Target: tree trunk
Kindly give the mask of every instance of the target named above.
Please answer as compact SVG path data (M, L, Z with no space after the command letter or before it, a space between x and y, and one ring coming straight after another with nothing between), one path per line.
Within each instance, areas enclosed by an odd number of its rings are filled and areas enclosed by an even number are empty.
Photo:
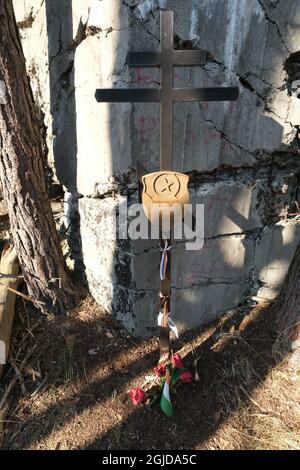
M274 305L274 308L277 315L279 328L280 332L285 332L288 337L293 341L300 340L300 244L299 244L294 256L294 258L284 282L279 296Z
M21 45L11 0L0 1L0 157L0 178L3 194L7 205L13 239L25 281L30 295L35 299L44 303L43 310L49 310L54 313L62 313L75 304L77 295L71 281L64 261L47 191L46 174L46 158L30 85L25 66L25 60Z

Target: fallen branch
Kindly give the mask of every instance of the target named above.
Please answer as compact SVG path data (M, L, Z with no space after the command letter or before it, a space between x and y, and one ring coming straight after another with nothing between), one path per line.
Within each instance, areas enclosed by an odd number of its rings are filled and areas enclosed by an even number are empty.
M46 373L44 380L41 382L33 393L31 393L30 397L33 398L42 390L46 383L48 379L48 375Z
M13 288L6 285L0 281L0 285L2 286L11 292L33 303L35 303L41 305L45 305L45 303L37 300L33 299L27 295L26 295L19 291Z
M0 279L2 278L7 279L5 278L12 279L23 279L23 276L21 275L16 275L10 274L0 273Z
M9 384L3 395L3 396L0 402L0 410L1 412L4 408L13 389L17 382L19 378L19 375L25 367L27 363L27 362L33 353L36 349L38 345L35 345L27 354L22 361L18 369L18 373L15 373L15 375Z
M9 361L13 368L18 379L19 379L23 395L24 396L26 395L27 391L25 385L24 380L21 373L20 369L18 367L12 359L9 360Z

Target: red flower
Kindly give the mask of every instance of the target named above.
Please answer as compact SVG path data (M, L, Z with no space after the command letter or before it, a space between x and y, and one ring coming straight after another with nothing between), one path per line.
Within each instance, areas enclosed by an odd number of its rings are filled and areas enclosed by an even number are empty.
M129 392L129 396L134 405L137 405L146 401L147 399L147 395L141 388L137 387L138 388L134 388Z
M154 367L154 371L155 373L158 377L162 377L165 376L166 372L166 366L163 364L159 364L158 366Z
M181 371L180 377L181 381L187 383L192 383L193 381L193 377L191 372L189 371L183 371L182 373Z
M172 357L172 363L173 367L178 368L179 368L179 369L183 367L183 365L181 357L179 354L173 354Z

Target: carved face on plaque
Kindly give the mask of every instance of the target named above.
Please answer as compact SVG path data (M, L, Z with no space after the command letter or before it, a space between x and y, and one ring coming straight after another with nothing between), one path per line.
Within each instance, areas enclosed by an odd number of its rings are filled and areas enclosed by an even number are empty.
M179 204L182 206L189 202L188 184L189 178L187 175L181 173L170 171L161 171L159 172L153 173L146 175L142 178L143 184L143 190L142 201L144 210L149 220L151 220L151 214L154 204L159 206L162 210L166 211L170 210L172 205Z

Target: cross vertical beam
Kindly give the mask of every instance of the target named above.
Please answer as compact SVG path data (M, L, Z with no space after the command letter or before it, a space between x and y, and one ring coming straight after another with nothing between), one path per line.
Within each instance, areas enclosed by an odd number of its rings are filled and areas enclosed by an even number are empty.
M96 89L96 99L100 102L160 102L160 170L172 170L173 142L173 102L227 101L232 101L238 99L238 87L180 88L174 88L174 79L173 66L205 65L207 61L207 53L203 50L174 50L173 31L174 15L172 11L161 11L160 17L161 25L160 35L161 48L160 52L138 52L128 53L126 61L128 66L151 67L160 67L160 89ZM168 360L170 351L169 338L170 330L168 320L168 316L170 312L171 284L171 252L168 253L168 262L165 277L160 284L160 293L162 303L160 307L164 314L163 323L160 328L160 361ZM165 241L160 234L160 242ZM170 246L171 240L167 240L167 245Z
M161 40L161 53L162 57L160 70L161 92L160 123L160 170L168 170L172 168L173 140L173 12L165 12L165 14L161 14L161 32L160 36Z
M174 15L173 11L161 11L160 15L161 27L160 33L161 41L161 48L160 52L129 52L126 60L128 67L160 67L160 80L161 84L160 89L96 89L96 99L100 102L160 102L160 170L172 170L173 132L173 102L181 102L220 101L229 101L236 100L238 96L238 87L232 87L184 88L174 88L173 84L174 80L173 66L184 66L203 65L207 63L207 53L203 50L174 50L173 33L174 19Z

